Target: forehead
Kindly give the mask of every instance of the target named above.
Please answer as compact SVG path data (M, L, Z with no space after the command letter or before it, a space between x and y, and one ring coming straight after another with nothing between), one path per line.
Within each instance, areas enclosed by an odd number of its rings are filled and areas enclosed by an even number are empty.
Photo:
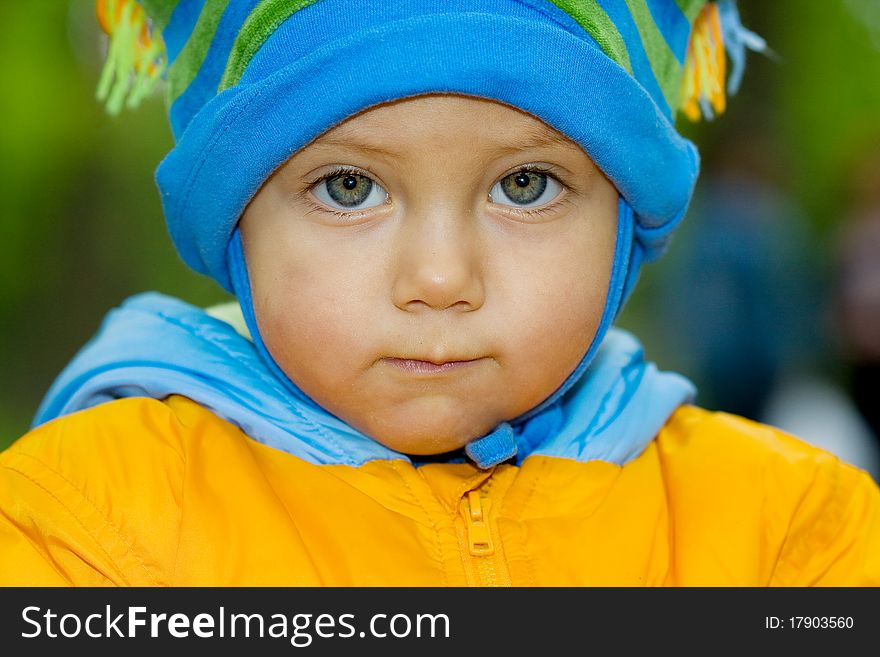
M513 152L525 149L555 149L582 152L576 143L535 117L519 109L487 99L445 94L405 99L371 108L350 118L317 138L311 145L319 147L345 147L356 145L362 149L383 153L400 152L415 143L443 148L455 143L464 144L476 149L490 149L496 152Z

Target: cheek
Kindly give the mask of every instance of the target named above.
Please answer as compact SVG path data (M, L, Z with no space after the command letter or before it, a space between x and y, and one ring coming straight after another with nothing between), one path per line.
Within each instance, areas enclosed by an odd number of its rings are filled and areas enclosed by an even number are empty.
M508 293L519 299L517 304L508 304L516 310L508 318L508 326L516 328L510 333L515 336L516 366L522 376L529 372L540 380L545 388L555 389L578 364L593 340L604 310L613 259L614 234L596 235L578 231L537 252L532 251L528 267L508 265L509 279L516 280L516 285L507 288Z
M577 275L545 280L545 285L534 291L532 310L520 316L524 339L539 348L545 358L552 357L552 361L578 359L586 350L598 327L604 307L608 278L603 276L597 276L591 271L582 271Z
M343 255L338 253L332 258L325 256L332 250L308 248L307 241L294 249L286 249L283 258L271 260L272 266L253 277L255 313L262 338L274 359L290 378L307 393L314 395L320 390L344 383L346 376L362 360L359 350L362 344L363 317L367 317L368 294L364 277L352 274L356 269Z

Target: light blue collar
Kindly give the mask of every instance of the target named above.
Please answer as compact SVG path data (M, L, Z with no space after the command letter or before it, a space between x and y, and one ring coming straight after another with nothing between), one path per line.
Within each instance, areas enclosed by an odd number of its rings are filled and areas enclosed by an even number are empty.
M316 405L303 402L292 396L266 364L253 345L230 325L187 303L154 292L133 296L108 314L97 336L82 349L53 384L36 415L34 426L72 412L123 397L164 398L173 394L187 396L243 430L251 438L315 464L344 464L357 466L374 459L400 459L420 464L406 455L388 449ZM586 371L558 400L518 424L506 425L515 442L517 464L533 453L585 461L598 459L621 465L640 454L677 407L692 400L695 392L691 383L679 375L659 372L654 365L644 361L641 345L629 334L614 328L608 332ZM463 461L461 453L442 456L447 461Z

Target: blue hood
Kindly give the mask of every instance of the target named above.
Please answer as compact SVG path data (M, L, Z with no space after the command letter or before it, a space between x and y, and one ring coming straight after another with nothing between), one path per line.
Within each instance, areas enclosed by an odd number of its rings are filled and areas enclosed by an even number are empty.
M324 410L294 399L265 363L253 343L228 324L185 302L156 293L145 293L130 298L107 315L97 335L74 357L50 388L34 419L34 427L64 415L123 397L147 397L159 399L175 394L190 398L236 426L253 439L315 464L343 464L357 466L376 459L402 459L418 465L419 460L387 448ZM677 407L694 399L694 385L677 374L661 372L644 360L642 346L627 332L610 329L584 375L559 400L511 428L517 464L532 453L580 460L600 460L622 465L640 454ZM465 456L457 452L439 458L460 462Z

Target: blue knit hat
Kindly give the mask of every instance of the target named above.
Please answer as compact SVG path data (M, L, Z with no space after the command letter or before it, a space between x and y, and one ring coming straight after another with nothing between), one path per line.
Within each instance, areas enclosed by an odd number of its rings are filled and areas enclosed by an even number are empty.
M741 68L744 46L755 47L755 37L741 26L731 0L357 0L98 0L99 18L111 38L108 62L98 91L112 112L143 97L160 77L165 77L170 120L177 143L156 171L169 231L183 259L194 269L213 278L231 292L226 251L241 212L269 175L302 146L353 114L386 101L435 92L456 93L494 99L525 110L580 144L618 189L635 214L631 282L640 262L656 257L688 206L698 171L698 151L674 129L675 113L682 108L691 116L723 110L726 43L735 69Z

